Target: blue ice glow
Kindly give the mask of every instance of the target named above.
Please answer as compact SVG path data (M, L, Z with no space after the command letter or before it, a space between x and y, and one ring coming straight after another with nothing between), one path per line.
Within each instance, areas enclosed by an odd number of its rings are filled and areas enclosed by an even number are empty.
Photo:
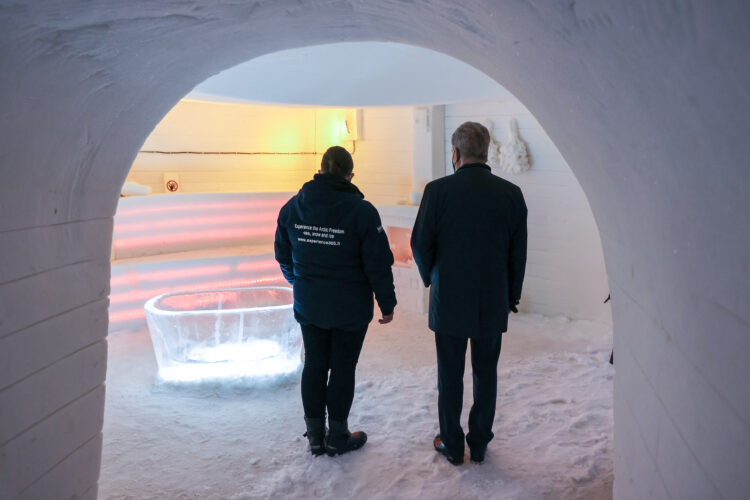
M228 380L261 378L265 380L290 374L298 370L301 360L301 334L292 312L293 295L290 287L253 287L247 288L171 293L158 296L148 301L144 307L159 369L159 378L171 382L197 382L207 380Z

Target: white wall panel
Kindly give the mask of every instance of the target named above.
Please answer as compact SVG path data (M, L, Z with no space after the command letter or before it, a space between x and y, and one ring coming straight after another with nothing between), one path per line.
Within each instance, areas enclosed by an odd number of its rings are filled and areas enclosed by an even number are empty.
M99 300L45 320L0 339L0 391L23 378L47 367L59 360L104 338L106 334L108 311L107 299L103 298Z
M365 194L367 199L376 203L394 203L408 199L411 169L412 117L410 107L363 108L360 138L354 146L351 141L339 141L335 130L336 110L184 100L178 103L156 127L141 149L151 151L235 152L258 153L318 153L298 155L184 154L174 155L139 153L128 176L128 180L150 186L154 194L164 192L162 175L166 172L179 173L180 189L183 193L295 192L318 171L323 152L331 145L339 144L354 152L355 182Z
M16 383L0 392L0 408L3 408L4 417L0 425L0 443L5 443L50 415L81 395L86 393L101 383L105 376L107 348L106 342L102 340L60 360L52 365Z
M102 442L102 434L99 433L69 455L55 466L42 478L21 493L20 498L31 500L48 500L69 499L84 500L95 499L97 494L97 483L100 469Z
M104 402L104 385L99 386L71 402L61 409L8 442L0 444L0 498L14 498L42 478L69 456L94 437L101 433ZM73 472L77 477L91 477L92 470L80 468ZM49 490L46 495L53 496L57 491ZM56 483L48 483L50 488L56 488Z
M104 278L109 276L109 260L88 262L79 262L10 282L0 287L0 338L36 324L57 315L66 313L84 305L106 298L109 292L109 282Z

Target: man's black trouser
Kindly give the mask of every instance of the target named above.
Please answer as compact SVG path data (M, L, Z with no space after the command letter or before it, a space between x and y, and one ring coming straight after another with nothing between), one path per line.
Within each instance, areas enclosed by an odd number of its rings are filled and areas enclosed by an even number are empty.
M322 329L312 325L300 325L305 349L305 361L302 373L301 391L305 416L309 418L325 418L327 407L329 419L346 422L353 401L355 382L355 371L367 328L356 332L331 329Z
M438 371L438 406L441 438L452 457L459 458L464 456L464 433L460 423L463 401L463 379L465 364L467 341L471 340L471 358L473 377L473 395L474 401L469 416L469 432L466 438L469 446L486 445L494 436L492 429L495 414L497 390L497 368L501 347L502 333L486 337L470 339L435 333Z

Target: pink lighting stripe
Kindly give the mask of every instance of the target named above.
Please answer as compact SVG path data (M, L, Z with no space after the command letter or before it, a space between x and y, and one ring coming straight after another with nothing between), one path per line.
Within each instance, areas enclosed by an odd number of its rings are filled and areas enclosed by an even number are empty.
M286 283L282 275L276 275L266 276L257 278L240 280L220 281L209 283L202 283L198 289L212 289L235 288L251 286L256 284L282 281ZM174 291L187 291L194 290L196 286L184 286L180 287L176 287Z
M128 238L116 240L115 245L116 248L130 248L154 245L162 245L166 243L190 242L210 240L233 239L239 239L252 236L265 235L273 235L276 229L276 225L251 228L227 229L212 230L186 233L153 235L148 236Z
M133 285L143 281L159 281L191 277L208 276L228 273L232 267L228 265L222 266L213 266L179 269L146 273L136 273L130 272L121 276L113 277L110 282L111 287L119 286L126 284Z
M247 287L260 283L266 283L276 281L283 281L283 276L279 275L265 276L257 278L228 280L208 282L168 287L168 286L153 289L132 291L127 293L116 294L110 296L110 305L129 303L143 301L164 293L196 290Z
M233 308L238 300L239 294L236 292L223 291L219 292L209 292L190 294L169 296L159 301L159 307L179 311L188 311L205 308L207 306L212 306L216 308L217 304L221 304L223 308L228 309Z
M164 228L183 227L187 226L195 228L196 226L207 225L214 227L226 224L249 223L261 221L275 222L279 212L260 212L252 214L242 214L222 216L192 217L187 216L181 219L160 220L149 222L122 224L115 224L114 229L114 233L124 233Z
M145 316L145 312L142 307L137 309L133 309L115 312L110 313L109 318L110 323L132 320L146 317Z
M267 260L250 262L243 262L238 264L236 268L239 271L248 271L264 269L279 268L278 262L272 259Z
M157 288L142 290L138 290L125 293L116 294L110 296L110 305L134 302L140 301L144 301L152 297L173 291L172 287L160 287L162 288Z
M262 207L275 208L280 209L283 204L289 199L286 195L277 199L242 202L218 203L195 204L189 205L179 205L156 207L128 210L116 213L116 217L123 217L140 214L157 212L159 213L188 210L197 211L222 209L231 208L241 208Z

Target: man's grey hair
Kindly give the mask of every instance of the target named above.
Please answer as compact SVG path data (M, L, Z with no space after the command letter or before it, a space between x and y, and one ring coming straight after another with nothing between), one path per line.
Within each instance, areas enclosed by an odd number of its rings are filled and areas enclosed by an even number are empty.
M480 123L474 122L464 122L453 133L451 139L452 146L459 150L460 157L464 159L476 159L485 162L487 161L488 151L490 140L490 135L488 129Z

